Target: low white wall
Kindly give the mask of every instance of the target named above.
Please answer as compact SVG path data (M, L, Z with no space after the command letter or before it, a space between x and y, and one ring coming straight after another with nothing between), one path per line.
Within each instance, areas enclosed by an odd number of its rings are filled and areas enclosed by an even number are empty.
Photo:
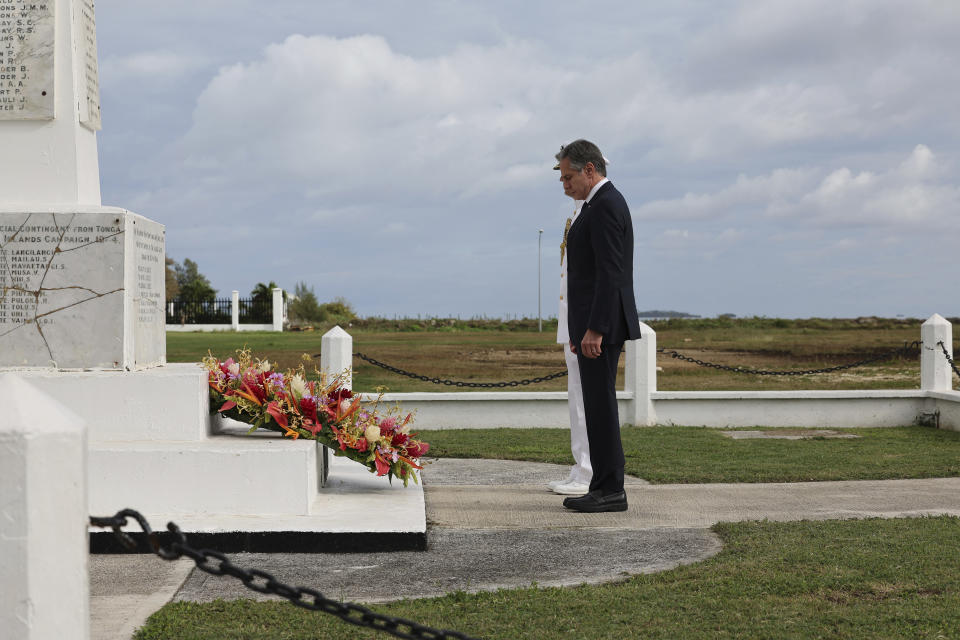
M674 426L743 427L751 426L827 428L860 427L891 427L915 424L920 416L940 409L940 428L960 431L960 392L933 392L917 390L878 390L874 391L809 391L655 392L651 395L657 418L654 424ZM436 393L385 393L381 401L388 406L398 402L404 412L415 411L414 429L466 428L471 429L505 427L512 428L536 427L568 428L567 392L458 392ZM632 393L621 391L617 393L621 424L629 424L634 400ZM366 401L374 400L377 394L363 393Z
M936 405L935 408L940 411L939 422L940 428L955 431L960 431L960 391L934 391L929 394L935 401Z
M929 402L926 392L905 390L901 391L850 391L736 392L653 392L652 396L658 425L691 425L715 427L759 426L780 427L890 427L914 424Z

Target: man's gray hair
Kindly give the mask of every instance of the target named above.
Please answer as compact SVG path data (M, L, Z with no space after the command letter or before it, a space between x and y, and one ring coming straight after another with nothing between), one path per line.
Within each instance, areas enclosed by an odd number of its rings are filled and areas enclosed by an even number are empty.
M583 139L578 139L562 147L560 151L555 157L558 162L565 158L569 159L570 167L578 172L583 169L587 163L592 163L599 175L606 177L606 164L603 155L597 146L593 143Z

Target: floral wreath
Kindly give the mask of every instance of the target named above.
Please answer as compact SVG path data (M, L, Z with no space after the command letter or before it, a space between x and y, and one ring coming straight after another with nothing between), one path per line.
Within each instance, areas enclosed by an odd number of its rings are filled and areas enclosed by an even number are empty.
M303 366L286 372L272 371L270 361L254 359L248 350L237 351L237 360L229 358L223 362L209 354L202 362L207 371L210 390L211 410L238 421L252 425L248 434L259 428L280 432L286 437L315 440L329 447L335 454L361 463L378 476L387 475L391 483L395 476L406 486L410 479L419 483L416 471L422 469L419 459L429 451L429 444L414 437L410 430L413 414L409 413L402 417L398 406L382 414L378 412L380 397L373 403L365 403L348 388L344 388L344 376L337 377L328 383L326 374L317 371L318 380L308 380Z

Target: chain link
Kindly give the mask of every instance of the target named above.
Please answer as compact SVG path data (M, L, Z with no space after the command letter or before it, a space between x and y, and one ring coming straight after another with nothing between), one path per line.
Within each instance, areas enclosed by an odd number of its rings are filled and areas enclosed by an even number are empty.
M352 355L371 364L396 374L427 382L449 386L472 388L499 388L525 386L544 382L568 375L566 370L545 376L529 379L514 381L490 383L457 381L426 376L410 372L379 361L362 353L357 352Z
M687 356L673 349L658 348L657 352L681 360L705 367L742 374L766 376L796 376L820 374L850 369L885 360L895 356L918 352L922 345L920 341L905 342L903 347L884 352L872 357L846 364L818 369L780 371L755 369L714 363ZM525 386L544 382L566 376L566 370L545 376L523 380L491 383L458 381L427 376L407 371L377 360L358 351L354 356L371 364L396 374L430 383L463 388L499 388ZM954 366L954 371L960 373Z
M270 573L256 569L244 569L234 564L222 553L208 549L196 549L188 544L185 536L176 524L170 521L166 527L174 540L167 546L161 546L158 534L152 530L144 516L132 509L125 509L110 517L90 517L91 526L112 529L122 545L132 552L139 546L132 536L122 530L130 517L137 521L148 541L152 552L166 560L175 560L185 556L193 560L197 568L212 575L233 577L240 580L248 588L259 593L276 595L286 599L297 607L331 614L350 624L384 632L399 638L438 640L478 640L459 632L434 629L406 619L382 615L357 604L340 602L327 598L319 591L304 587L291 587L279 581Z
M937 344L939 345L954 372L960 377L960 371L955 364L953 359L948 351L945 346L944 341L939 341Z
M705 361L686 356L674 350L659 348L656 352L669 355L673 358L682 360L702 366L735 373L768 376L794 376L818 374L850 369L872 363L886 360L896 355L903 355L909 352L918 352L921 346L920 340L909 343L905 342L903 347L882 353L876 356L847 364L824 368L804 370L777 371L753 369L736 366L723 365Z

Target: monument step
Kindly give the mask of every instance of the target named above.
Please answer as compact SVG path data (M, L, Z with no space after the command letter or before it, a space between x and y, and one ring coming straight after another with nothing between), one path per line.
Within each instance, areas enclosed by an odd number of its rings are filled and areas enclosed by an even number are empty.
M211 431L208 398L207 373L198 363L177 363L153 368L134 371L78 371L64 372L51 369L12 369L8 370L28 381L38 389L56 398L87 424L89 442L116 441L176 440L199 441L206 439Z
M215 503L216 497L201 490L192 498L194 507L184 507L178 503L167 509L152 507L136 495L130 495L131 501L91 512L96 515L109 515L128 506L144 514L154 529L164 530L168 521L174 521L187 536L189 545L230 553L245 551L303 553L421 550L426 549L426 523L424 494L421 485L410 484L407 488L372 474L362 465L344 458L333 457L330 462L330 474L327 485L313 496L306 514L283 514L269 513L251 505L230 511ZM123 551L112 532L91 528L91 553L117 553ZM281 494L291 485L296 473L287 473L284 480L265 486L268 494ZM182 489L170 488L167 493L173 501ZM136 525L131 522L130 531L136 531ZM282 444L313 444L286 442Z
M128 506L144 511L173 514L227 514L308 515L319 488L319 466L318 445L313 442L254 437L216 436L204 441L123 441L90 443L88 475L91 512L98 513L115 511Z

